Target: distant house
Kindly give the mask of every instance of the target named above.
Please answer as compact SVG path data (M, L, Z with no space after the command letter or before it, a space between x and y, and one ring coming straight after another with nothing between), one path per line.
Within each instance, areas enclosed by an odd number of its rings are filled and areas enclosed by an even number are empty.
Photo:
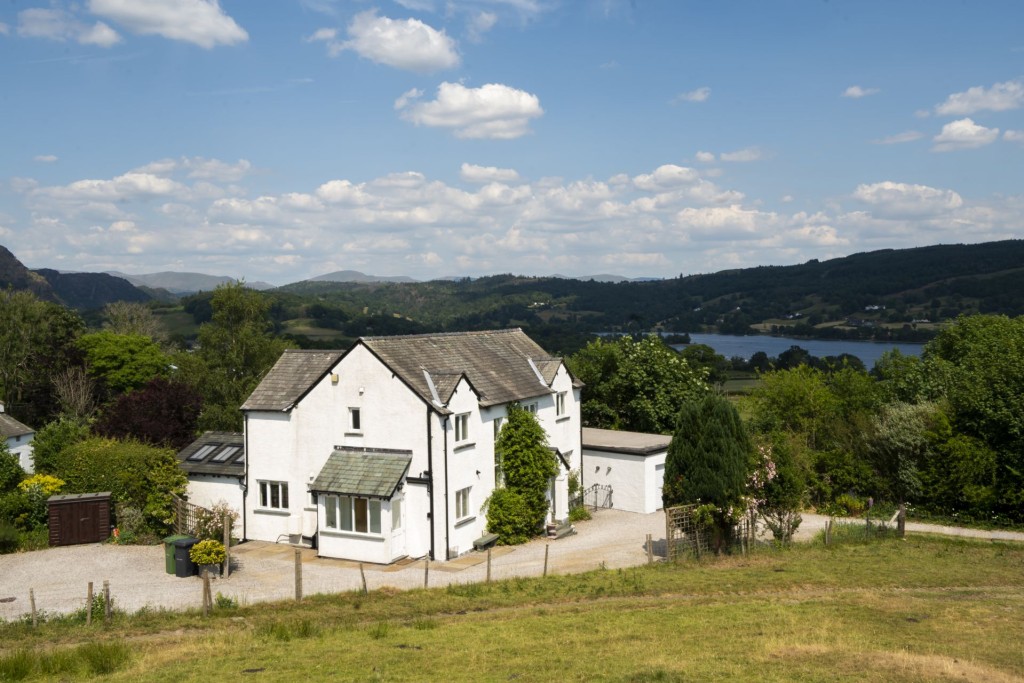
M239 514L240 525L243 505L245 454L243 433L208 431L177 454L180 466L188 476L188 501L208 509L222 502L226 503Z
M612 508L641 513L650 513L662 508L662 492L664 480L664 470L668 447L672 437L664 435L583 427L582 432L582 478L584 487L595 485L610 486L613 494Z
M0 439L4 440L9 450L16 455L23 470L30 474L34 472L33 449L33 442L35 431L9 415L5 411L4 403L0 403Z
M568 514L568 473L581 465L579 385L560 358L551 356L519 329L495 331L361 338L347 351L287 350L243 405L245 424L244 522L246 539L315 544L321 556L387 564L405 556L446 560L470 550L487 529L483 506L500 479L500 466L495 457L495 440L513 402L535 413L559 459L559 472L549 485L550 520L564 520Z

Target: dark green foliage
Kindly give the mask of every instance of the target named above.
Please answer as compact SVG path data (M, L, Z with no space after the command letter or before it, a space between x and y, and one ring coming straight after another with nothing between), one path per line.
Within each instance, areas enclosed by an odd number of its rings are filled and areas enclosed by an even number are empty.
M19 542L19 534L17 528L12 524L4 519L0 518L0 554L11 553L18 549Z
M668 433L672 431L679 405L698 400L709 391L706 367L694 368L677 352L655 336L649 336L637 341L625 336L614 340L597 339L566 360L574 375L584 382L581 411L584 425L653 433Z
M26 493L16 489L0 495L0 522L4 522L12 525L19 529L27 529L32 513L32 505Z
M709 395L700 401L684 404L680 412L675 433L670 444L666 460L663 502L667 506L696 503L711 504L723 511L740 504L746 490L747 481L752 468L752 448L749 438L736 410L727 399L717 395Z
M496 489L487 503L488 530L499 535L501 544L521 543L534 536L542 525L548 508L546 496L550 479L558 474L558 462L548 446L545 432L533 414L514 403L509 408L507 419L495 444L496 457L499 459L505 487Z
M61 451L87 438L90 433L88 425L82 421L66 417L62 417L47 424L37 431L33 441L33 458L35 473L52 474L56 468Z
M152 445L168 447L180 450L193 441L196 435L202 400L198 392L183 382L155 377L142 388L120 396L106 408L95 426L96 434L121 439L135 439Z
M759 514L777 541L788 543L801 521L800 511L803 507L807 490L806 473L794 457L790 444L786 438L780 437L760 446L758 451L762 461L755 475L754 489L753 493Z
M7 446L5 441L0 441L0 493L3 493L14 490L18 483L24 479L26 475L25 471L20 466L18 456L10 451Z
M54 474L66 481L64 493L82 493L108 491L112 493L116 513L120 506L129 506L142 511L146 527L154 534L162 534L167 531L173 510L171 494L183 496L187 485L187 479L178 466L174 450L157 448L133 441L120 442L110 439L94 437L77 443L61 452Z

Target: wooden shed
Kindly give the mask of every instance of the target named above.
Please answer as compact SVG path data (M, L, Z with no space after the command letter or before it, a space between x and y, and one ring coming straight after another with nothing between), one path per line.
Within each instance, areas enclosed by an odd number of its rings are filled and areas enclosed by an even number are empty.
M58 546L102 542L107 540L111 532L111 492L106 492L81 494L51 496L48 500L48 514L49 546Z

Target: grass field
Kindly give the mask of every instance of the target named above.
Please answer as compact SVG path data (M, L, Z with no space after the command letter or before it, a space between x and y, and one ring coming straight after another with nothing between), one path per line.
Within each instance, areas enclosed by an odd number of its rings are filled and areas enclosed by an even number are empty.
M847 541L828 547L813 543L786 550L762 549L748 556L538 579L521 579L424 591L314 596L303 602L216 609L209 619L194 613L148 612L116 616L112 625L86 627L72 618L45 623L35 630L23 623L0 625L0 678L66 680L100 675L111 681L309 680L660 681L1024 681L1024 550L1022 546L910 536L907 540ZM117 644L109 655L117 665L105 668L83 661L96 643Z

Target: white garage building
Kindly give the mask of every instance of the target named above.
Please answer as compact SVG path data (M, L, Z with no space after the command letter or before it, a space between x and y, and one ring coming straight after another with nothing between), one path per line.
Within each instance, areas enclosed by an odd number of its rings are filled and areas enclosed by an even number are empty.
M662 508L662 492L666 456L671 436L583 427L582 432L582 483L584 488L596 485L612 486L613 508L640 513L650 513Z

